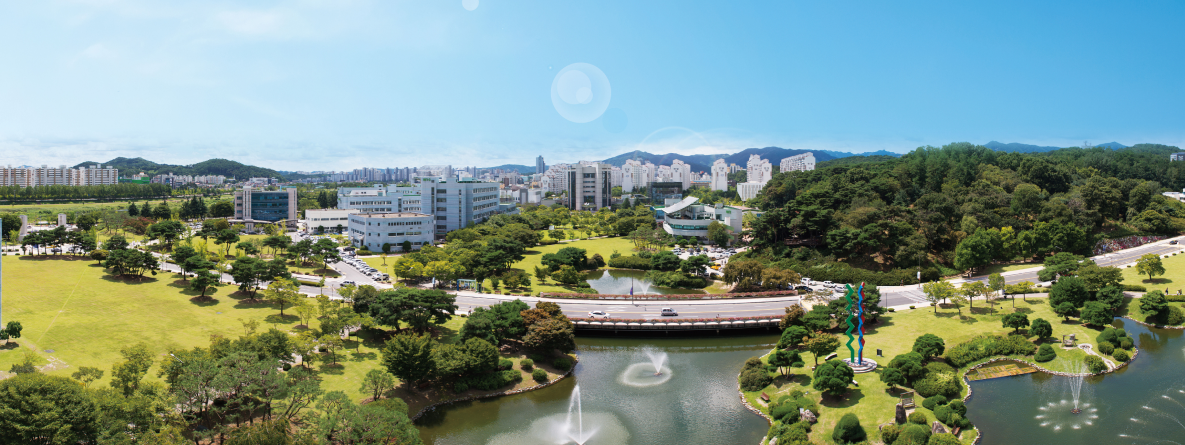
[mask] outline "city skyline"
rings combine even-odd
[[[1185,135],[1175,124],[1184,117],[1176,105],[1185,93],[1174,77],[1182,62],[1171,56],[1183,42],[1171,31],[1185,4],[1147,4],[1108,9],[1098,2],[1064,6],[1019,4],[961,5],[930,3],[847,5],[583,2],[473,2],[390,3],[263,3],[246,6],[192,2],[23,2],[5,5],[0,24],[0,54],[19,62],[0,73],[0,146],[9,164],[55,165],[133,156],[178,165],[220,157],[283,170],[342,169],[375,164],[374,159],[417,157],[407,165],[444,163],[462,157],[471,165],[528,164],[538,154],[557,162],[601,159],[636,150],[654,153],[715,154],[769,146],[808,150],[908,152],[920,146],[995,141],[1077,147],[1083,140],[1181,145]]]

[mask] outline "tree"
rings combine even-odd
[[[215,244],[220,245],[225,245],[224,255],[229,255],[230,248],[234,246],[240,239],[239,234],[231,229],[224,229],[216,233],[215,240]]]
[[[898,387],[907,385],[907,381],[903,372],[896,368],[886,367],[881,371],[880,376],[882,382],[891,387]]]
[[[711,264],[711,260],[705,255],[696,255],[688,257],[688,259],[681,262],[679,267],[681,272],[691,275],[702,275],[706,267]]]
[[[268,286],[265,292],[266,299],[272,303],[279,305],[280,312],[280,316],[284,318],[284,306],[296,304],[303,296],[299,292],[299,287],[297,283],[283,277],[276,277]]]
[[[836,351],[840,345],[840,340],[835,336],[827,334],[821,334],[807,341],[806,346],[807,350],[813,354],[816,366],[818,366],[819,357],[824,357]]]
[[[762,276],[765,266],[760,262],[756,260],[735,260],[727,263],[723,269],[723,281],[730,283],[735,285],[737,289],[754,289],[760,287]]]
[[[1051,324],[1047,321],[1041,318],[1033,320],[1028,331],[1030,335],[1034,336],[1036,340],[1040,340],[1052,336],[1053,333]]]
[[[182,273],[182,279],[184,280],[186,276],[186,272],[191,272],[188,261],[192,258],[200,257],[199,253],[194,248],[184,245],[176,248],[170,256],[170,260],[180,268]]]
[[[857,417],[854,413],[847,413],[840,419],[832,433],[832,439],[837,443],[843,444],[863,442],[867,436]]]
[[[1094,294],[1097,301],[1105,305],[1112,311],[1118,310],[1124,301],[1124,295],[1121,288],[1117,286],[1107,286],[1100,289]]]
[[[317,308],[305,300],[307,299],[299,299],[295,304],[294,310],[301,321],[300,324],[306,328],[310,325],[311,320],[317,313]]]
[[[926,373],[925,364],[925,360],[921,354],[917,352],[910,352],[895,356],[890,362],[888,367],[900,370],[905,376],[907,380],[912,382],[924,377]]]
[[[831,360],[815,367],[812,387],[827,394],[835,396],[841,395],[846,392],[854,376],[852,368],[846,363],[840,360]]]
[[[129,245],[128,241],[121,235],[113,235],[105,242],[103,246],[104,250],[111,251],[120,250],[124,250],[128,249]]]
[[[1074,275],[1082,265],[1084,261],[1084,257],[1067,252],[1058,252],[1044,260],[1043,269],[1037,273],[1040,281],[1057,281],[1060,277]]]
[[[1063,317],[1067,321],[1076,313],[1077,309],[1072,302],[1063,302],[1053,307],[1054,312],[1058,315]]]
[[[778,349],[785,349],[800,346],[810,333],[804,327],[798,326],[789,326],[783,331],[777,346]]]
[[[343,343],[339,333],[337,332],[322,333],[324,334],[320,337],[319,341],[322,347],[328,351],[331,355],[332,364],[336,366],[336,351],[342,347]]]
[[[397,277],[407,280],[421,277],[424,273],[424,266],[409,256],[401,256],[393,262],[392,270]]]
[[[1140,274],[1147,274],[1150,282],[1152,280],[1154,275],[1162,275],[1166,273],[1166,271],[1162,263],[1160,256],[1156,254],[1147,254],[1140,257],[1136,264],[1136,271]]]
[[[945,344],[943,339],[933,334],[928,333],[918,337],[913,346],[912,351],[919,353],[924,359],[928,359],[942,355],[945,350]]]
[[[575,349],[574,325],[566,319],[550,318],[531,325],[523,339],[524,346],[536,351],[545,352],[556,350],[567,353]]]
[[[975,233],[965,239],[957,245],[955,252],[955,268],[962,270],[972,270],[990,262],[998,249],[998,240],[995,240],[987,230],[977,229]]]
[[[1168,302],[1163,293],[1157,290],[1146,292],[1139,300],[1140,311],[1149,317],[1155,317],[1168,309]]]
[[[1006,288],[1006,282],[1000,273],[994,273],[989,275],[988,280],[988,287],[991,291],[1000,293],[1001,297]]]
[[[679,268],[681,260],[672,251],[660,251],[651,256],[650,261],[650,266],[652,270],[672,271]]]
[[[731,229],[729,226],[717,221],[711,221],[708,225],[708,239],[714,244],[721,246],[727,246],[731,240]]]
[[[550,274],[550,269],[544,267],[538,266],[534,266],[534,274],[539,283],[543,284]]]
[[[93,398],[77,383],[67,378],[36,373],[18,375],[0,382],[0,443],[13,444],[51,443],[56,444],[96,443],[100,433],[100,412]]]
[[[337,445],[393,444],[411,444],[420,443],[417,430],[405,413],[387,408],[377,404],[357,405],[350,398],[340,391],[334,391],[325,395],[317,405],[317,410],[323,414],[316,420],[314,438],[309,438],[310,443],[329,443]]]
[[[575,268],[567,265],[561,265],[559,270],[552,273],[551,275],[554,280],[561,283],[569,285],[574,285],[580,282],[584,279],[584,275]]]
[[[139,209],[133,201],[132,203],[130,203],[127,209],[127,215],[130,217],[138,217],[140,212],[139,213]]]
[[[540,259],[541,263],[547,266],[553,272],[560,270],[561,266],[567,265],[579,270],[587,267],[587,253],[585,249],[570,247],[565,247],[552,254],[544,254]]]
[[[1104,304],[1096,301],[1091,301],[1086,303],[1081,312],[1081,320],[1087,324],[1097,326],[1108,326],[1114,318],[1111,309]]]
[[[436,365],[433,359],[434,342],[430,337],[410,334],[400,334],[388,341],[382,351],[382,364],[388,371],[408,385],[408,389],[414,391],[416,383],[432,375],[436,369]]]
[[[939,302],[945,301],[953,296],[955,292],[955,288],[950,282],[944,281],[937,281],[935,282],[927,283],[922,286],[925,297],[927,301],[931,302],[934,307],[935,315]]]
[[[811,311],[806,314],[803,318],[803,323],[806,328],[815,332],[820,332],[830,328],[832,321],[830,309],[826,306],[814,306]]]
[[[799,367],[805,366],[798,351],[788,351],[777,349],[768,357],[768,363],[778,368],[779,372],[783,375],[786,375],[786,371],[781,370],[784,368]]]
[[[1123,280],[1122,271],[1117,267],[1103,267],[1099,266],[1092,261],[1087,260],[1077,272],[1077,276],[1084,281],[1088,290],[1092,292],[1096,292],[1105,287],[1120,287]]]
[[[209,287],[216,285],[219,281],[218,279],[211,275],[210,270],[206,269],[198,269],[193,271],[195,275],[193,280],[190,283],[190,288],[201,292],[199,298],[204,298]]]
[[[114,364],[111,371],[112,378],[111,387],[121,391],[126,397],[134,394],[139,387],[141,381],[154,362],[152,353],[144,342],[119,351],[125,360]]]
[[[985,297],[990,291],[986,284],[981,281],[972,281],[963,284],[959,289],[961,294],[965,297],[969,307],[973,309],[973,300],[978,297]]]
[[[1063,303],[1069,302],[1076,308],[1082,307],[1089,298],[1089,292],[1084,281],[1080,278],[1070,276],[1057,281],[1051,288],[1049,295],[1049,301],[1050,305],[1055,307]]]
[[[395,384],[393,376],[384,370],[378,369],[372,369],[364,376],[360,390],[361,393],[372,393],[372,400],[378,400],[386,391],[394,388]]]
[[[167,201],[162,201],[158,206],[154,208],[152,215],[155,219],[160,220],[166,220],[171,217],[172,213]],[[148,207],[147,205],[144,207]]]
[[[71,377],[82,382],[84,388],[89,386],[90,383],[96,380],[101,379],[105,372],[97,368],[84,366],[72,374]]]
[[[179,221],[166,220],[153,224],[148,227],[147,234],[148,237],[161,240],[168,247],[186,232],[186,226]]]
[[[1003,327],[1009,327],[1014,328],[1014,333],[1019,333],[1019,329],[1030,325],[1027,315],[1023,313],[1011,313],[1009,314],[1005,314],[1002,319]]]
[[[237,243],[235,247],[244,255],[249,255],[258,256],[261,252],[253,242],[249,241],[242,241]]]

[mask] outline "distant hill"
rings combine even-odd
[[[869,155],[862,155],[848,156],[817,163],[817,168],[818,168],[853,165],[856,164],[874,162],[881,162],[896,159],[899,155],[894,154],[890,155],[871,154]]]
[[[265,168],[247,165],[234,161],[223,159],[212,159],[187,166],[155,163],[139,157],[135,158],[118,157],[107,162],[101,163],[89,161],[78,164],[74,168],[101,165],[119,169],[121,176],[143,172],[148,175],[170,173],[178,175],[221,175],[230,178],[242,179],[256,177],[285,178],[282,174],[274,170]]]
[[[673,160],[678,159],[690,165],[692,172],[710,172],[711,166],[717,159],[723,159],[730,164],[734,163],[742,167],[746,166],[750,155],[756,154],[774,165],[778,165],[782,159],[792,156],[809,152],[814,154],[817,162],[822,162],[846,156],[853,156],[853,154],[818,150],[788,149],[777,147],[766,147],[762,148],[749,148],[733,154],[699,155],[684,155],[676,153],[654,154],[642,151],[637,151],[626,153],[603,160],[611,165],[622,166],[627,160],[637,159],[643,162],[650,162],[656,165],[669,165]],[[837,156],[832,153],[839,153],[845,156]],[[893,156],[899,155],[889,153]]]
[[[1027,144],[1015,143],[1002,143],[995,141],[991,141],[983,146],[996,151],[1027,153],[1034,153],[1054,151],[1067,147],[1040,146]],[[1107,143],[1094,145],[1098,147],[1116,149],[1128,148],[1129,147],[1114,141]]]
[[[498,166],[481,168],[484,169],[496,169],[516,171],[522,174],[535,174],[536,167],[532,165],[532,166],[512,164],[505,164]]]
[[[858,156],[864,157],[875,156],[879,156],[900,157],[902,154],[887,151],[885,150],[880,150],[873,152],[859,153],[841,152],[837,151],[823,150],[822,152],[827,154],[835,158],[842,158]]]

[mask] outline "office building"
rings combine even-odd
[[[536,160],[536,169],[535,174],[541,174],[547,171],[543,156],[539,155]]]
[[[383,252],[383,245],[388,245],[389,252],[399,252],[403,250],[402,246],[404,242],[409,242],[413,251],[425,245],[431,245],[433,238],[433,220],[432,215],[410,212],[390,212],[388,213],[353,213],[348,216],[348,236],[352,244],[356,247],[362,247],[375,252]]]
[[[715,221],[725,225],[735,234],[739,234],[742,229],[742,209],[719,204],[713,205],[706,205],[698,204],[698,197],[688,197],[678,201],[668,200],[669,205],[653,208],[655,216],[662,228],[673,236],[684,237],[693,236],[706,241],[708,234],[708,225]]]
[[[515,211],[516,207],[499,208],[499,187],[497,183],[423,176],[418,183],[408,186],[382,186],[351,188],[339,188],[337,208],[342,209],[357,209],[360,214],[385,213],[419,213],[431,215],[436,224],[431,228],[440,239],[450,231],[457,230],[476,222],[482,222],[495,214]]]
[[[1179,153],[1174,153],[1170,154],[1170,161],[1185,161],[1185,152],[1177,152]]]
[[[567,200],[569,209],[596,211],[602,208],[610,207],[612,198],[611,189],[611,165],[597,162],[582,162],[570,167],[567,175],[568,189]]]
[[[813,154],[809,152],[785,158],[780,161],[780,168],[781,172],[796,171],[811,171],[815,169],[816,164],[816,160]]]
[[[294,223],[297,219],[297,188],[288,188],[277,191],[258,190],[250,186],[245,186],[234,193],[234,219],[246,223],[288,221]]]
[[[342,233],[348,225],[349,215],[361,212],[357,209],[306,209],[304,221],[307,230],[312,233]]]

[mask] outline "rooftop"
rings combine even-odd
[[[385,212],[383,213],[362,213],[357,216],[364,216],[370,218],[400,218],[423,217],[430,217],[431,215],[413,212]]]

